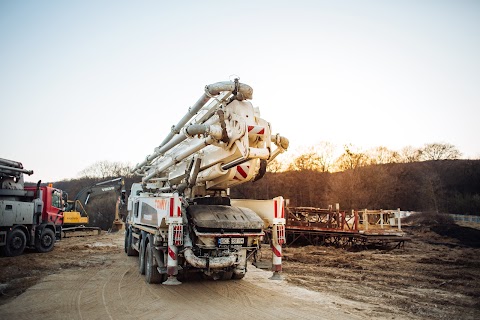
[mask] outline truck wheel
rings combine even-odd
[[[232,279],[235,280],[239,280],[244,278],[245,274],[237,274],[233,273]]]
[[[221,274],[221,278],[219,279],[224,280],[228,280],[232,279],[233,273],[232,271],[226,271]]]
[[[40,238],[35,240],[35,247],[37,251],[41,253],[45,253],[50,251],[53,249],[55,241],[55,234],[51,229],[47,228],[45,228],[42,232]]]
[[[142,237],[140,241],[139,248],[139,270],[140,274],[144,275],[145,273],[145,250],[146,236],[147,235],[142,232]]]
[[[154,258],[153,252],[154,248],[152,247],[150,242],[148,242],[145,249],[145,264],[146,262],[145,278],[146,282],[150,284],[155,284],[163,282],[165,279],[165,275],[160,274],[157,269],[157,264]]]
[[[4,255],[12,257],[13,256],[17,256],[22,254],[26,246],[26,238],[25,234],[22,230],[18,229],[15,229],[7,233],[6,245],[3,248]]]
[[[127,228],[125,231],[124,247],[125,254],[126,252],[127,254],[128,243],[128,239],[129,231]]]
[[[126,249],[127,256],[134,256],[138,255],[138,253],[132,246],[132,238],[133,238],[132,234],[132,230],[129,230],[128,233],[128,235]]]

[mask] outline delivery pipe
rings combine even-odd
[[[253,89],[249,86],[245,84],[237,82],[226,81],[222,82],[219,82],[206,86],[206,91],[211,95],[217,95],[223,91],[237,91],[237,100],[241,100],[252,99],[253,93]]]
[[[33,174],[33,170],[28,170],[20,168],[6,166],[0,165],[0,169],[1,171],[7,173],[5,174],[13,175],[11,172],[13,172],[24,173],[28,175],[29,175]],[[12,171],[10,172],[8,171]]]
[[[232,255],[223,257],[216,257],[202,258],[195,256],[191,247],[187,247],[184,252],[184,256],[189,264],[196,268],[207,269],[207,267],[213,269],[217,269],[229,267],[235,264],[236,260],[236,256]]]
[[[150,162],[161,154],[160,149],[172,139],[191,118],[195,116],[206,103],[213,97],[224,91],[237,91],[237,100],[251,99],[253,94],[253,89],[248,85],[236,82],[225,81],[207,85],[205,88],[205,92],[189,110],[182,119],[178,122],[176,126],[173,126],[171,131],[156,150],[154,153],[146,157],[147,158],[135,167],[134,172],[138,170]],[[223,98],[226,99],[227,95]]]
[[[23,164],[17,161],[10,160],[2,158],[0,158],[0,164],[10,166],[8,167],[13,167],[21,169],[23,169]]]
[[[253,94],[253,89],[249,86],[245,84],[225,81],[227,82],[220,82],[205,86],[205,92],[189,110],[185,116],[180,121],[177,125],[173,127],[171,131],[153,154],[149,156],[141,163],[135,167],[134,171],[138,170],[157,157],[162,153],[162,147],[166,145],[175,135],[179,133],[181,129],[192,117],[196,115],[201,108],[208,102],[210,98],[219,94],[222,92],[227,91],[232,92],[236,90],[237,92],[237,99],[242,100],[247,99],[251,99]],[[226,100],[228,96],[227,94],[221,98]]]
[[[181,129],[203,106],[210,98],[204,93],[202,96],[196,103],[193,107],[190,107],[187,113],[180,121],[177,125],[172,127],[171,132],[167,136],[162,142],[159,147],[156,148],[154,153],[146,157],[146,159],[135,167],[134,172],[140,169],[153,160],[161,154],[162,147],[166,145],[175,135],[179,133]],[[184,137],[180,137],[184,139],[180,140],[181,141],[185,139]],[[173,147],[174,144],[169,148]]]
[[[203,127],[198,126],[208,126],[218,121],[220,117],[216,116],[212,117],[202,125],[197,124],[193,124],[186,127],[182,128],[181,132],[183,133],[176,136],[172,139],[166,144],[162,147],[156,149],[155,153],[159,156],[163,154],[182,142],[188,138],[198,134],[209,134],[210,131],[213,131],[209,128]]]
[[[274,136],[272,136],[271,141],[278,147],[272,153],[268,161],[271,161],[276,158],[279,154],[288,149],[289,144],[289,140],[286,138],[278,134]]]
[[[222,257],[208,257],[210,258],[199,257],[195,255],[192,249],[193,245],[188,232],[184,232],[184,245],[185,249],[184,252],[184,256],[187,262],[192,266],[196,268],[205,269],[209,268],[213,269],[226,268],[234,265],[237,259],[235,255],[226,256]]]
[[[146,183],[155,176],[176,163],[177,163],[196,152],[213,143],[214,139],[212,137],[208,137],[204,139],[197,142],[181,153],[172,158],[153,170],[153,171],[142,178],[142,183]]]

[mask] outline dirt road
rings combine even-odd
[[[419,227],[409,231],[413,241],[407,244],[405,249],[392,251],[376,250],[350,251],[338,248],[308,246],[284,249],[284,281],[269,281],[271,273],[251,266],[244,280],[228,281],[187,280],[181,286],[149,285],[138,272],[138,258],[125,256],[123,249],[123,234],[103,234],[97,237],[67,238],[56,244],[55,249],[47,254],[29,253],[14,258],[0,257],[0,319],[219,319],[453,319],[480,319],[480,231],[452,225],[441,228]],[[268,252],[261,252],[268,260]]]
[[[98,238],[64,239],[52,253],[71,255],[70,265],[65,264],[19,296],[0,306],[1,319],[176,319],[313,319],[364,319],[382,315],[375,312],[373,306],[349,301],[338,297],[322,294],[297,287],[285,281],[273,281],[268,279],[271,273],[251,266],[245,279],[235,281],[190,281],[178,286],[152,285],[147,284],[137,270],[137,257],[126,257],[123,252],[121,235],[103,235]],[[33,253],[22,257],[46,258]]]

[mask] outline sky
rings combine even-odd
[[[160,144],[170,130],[199,98],[207,84],[229,80],[237,76],[254,90],[252,103],[260,109],[262,117],[271,123],[273,131],[289,138],[292,150],[328,141],[339,147],[349,143],[364,150],[382,145],[394,151],[407,146],[419,148],[427,143],[440,142],[453,144],[463,153],[462,158],[480,158],[480,1],[453,0],[375,1],[360,0],[232,1],[28,1],[0,0],[0,157],[20,161],[35,172],[27,181],[54,181],[77,178],[82,170],[99,161],[119,161],[133,165],[140,162]]]

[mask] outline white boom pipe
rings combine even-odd
[[[146,157],[146,159],[140,163],[134,168],[133,172],[142,173],[137,171],[143,168],[153,160],[166,151],[161,149],[177,134],[181,132],[180,131],[190,119],[192,119],[211,98],[225,91],[233,92],[233,91],[237,90],[236,98],[239,100],[251,99],[253,94],[253,89],[249,86],[245,84],[232,82],[219,82],[205,86],[205,92],[189,110],[182,119],[178,122],[176,126],[172,127],[172,130],[162,142],[159,147],[156,148],[154,153]],[[169,144],[170,148],[184,140],[184,139],[179,142]],[[227,95],[223,97],[224,101],[229,96]]]
[[[272,161],[274,159],[281,153],[288,149],[289,144],[289,140],[286,138],[277,134],[277,135],[271,137],[271,140],[278,148],[273,151],[268,161]]]
[[[199,141],[192,145],[192,146],[176,156],[176,157],[172,158],[156,168],[150,173],[146,176],[141,179],[144,184],[161,172],[168,168],[174,164],[179,162],[187,157],[200,150],[213,143],[214,139],[212,137],[208,137]]]
[[[204,134],[214,130],[206,129],[202,132],[194,128],[198,128],[199,124],[192,124],[192,125],[182,128],[181,133],[184,133],[176,136],[161,148],[157,148],[156,151],[157,156],[163,154],[182,142],[188,138],[186,137],[191,137],[197,134]],[[207,126],[219,121],[219,116],[213,116],[207,121],[202,126]]]

